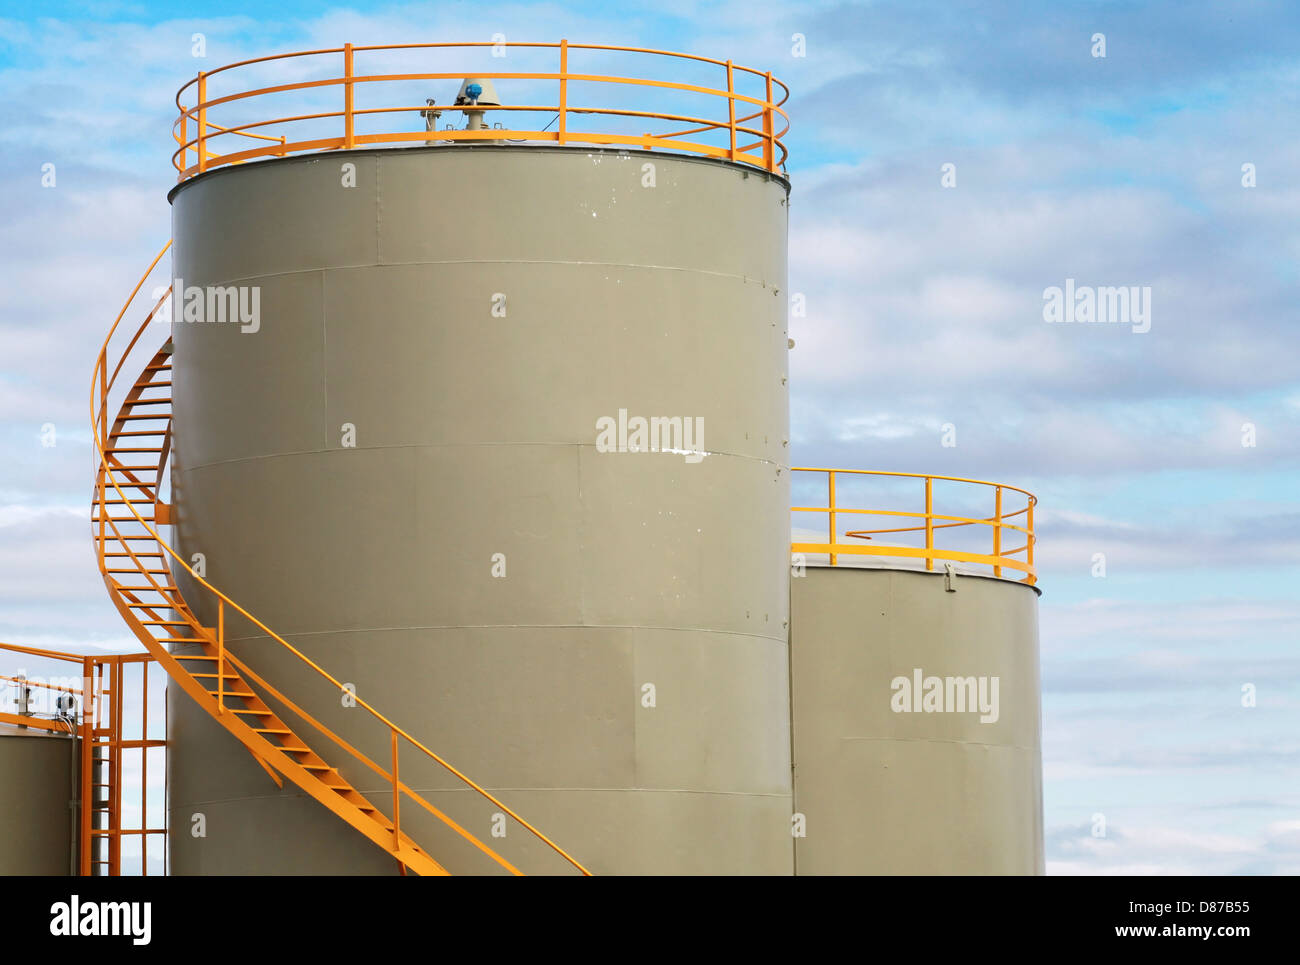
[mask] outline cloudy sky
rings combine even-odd
[[[772,70],[792,87],[790,289],[806,297],[807,315],[792,320],[792,439],[794,464],[934,472],[1011,482],[1039,494],[1047,861],[1049,873],[1300,873],[1300,508],[1300,335],[1297,294],[1300,223],[1300,10],[1285,2],[801,2],[457,3],[13,3],[0,4],[0,538],[0,640],[76,650],[133,648],[98,579],[86,530],[91,463],[86,401],[93,357],[126,292],[168,236],[174,89],[201,69],[280,50],[421,40],[568,39],[692,51]],[[1078,284],[1150,289],[1150,327],[1046,323],[1044,289]],[[194,34],[205,35],[206,57],[194,57]],[[1256,706],[1242,707],[1244,685],[1254,685]],[[1106,837],[1091,834],[1096,814],[1105,815]],[[48,424],[58,444],[41,445]]]

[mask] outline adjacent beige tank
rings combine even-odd
[[[1040,874],[1044,872],[1037,605],[1037,591],[1024,583],[960,574],[949,583],[945,574],[892,569],[842,566],[811,568],[791,581],[791,654],[795,810],[803,835],[795,839],[797,874]]]
[[[446,145],[429,149],[342,152],[226,167],[189,180],[173,191],[174,273],[182,286],[256,286],[256,323],[175,321],[173,493],[179,550],[200,555],[209,580],[529,819],[596,873],[792,874],[788,648],[789,508],[786,297],[787,183],[748,166],[636,151]],[[248,753],[179,694],[171,697],[169,795],[172,873],[396,873],[395,862],[313,801],[275,785]],[[231,621],[230,649],[375,760],[388,763],[389,735],[262,638]],[[450,777],[404,756],[402,779],[530,872],[563,868]],[[404,805],[402,827],[455,873],[495,868]],[[649,452],[601,451],[638,443],[636,419],[675,419],[696,431]],[[380,801],[387,785],[364,771],[346,776]]]
[[[73,826],[78,788],[78,775],[75,769],[75,742],[73,737],[0,723],[0,817],[6,832],[0,836],[0,875],[58,876],[71,874],[73,870],[74,848]]]

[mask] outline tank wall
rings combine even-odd
[[[0,836],[0,873],[7,876],[22,875],[59,876],[70,874],[73,843],[72,817],[74,813],[68,806],[76,801],[73,767],[75,742],[70,738],[33,733],[27,734],[5,725],[0,736],[0,811],[6,833]]]
[[[1002,580],[958,576],[950,593],[941,574],[848,567],[812,567],[791,582],[791,656],[795,810],[806,819],[806,837],[795,838],[797,874],[1042,874],[1044,870],[1041,775],[1040,696],[1036,591],[1026,586]],[[996,720],[980,721],[994,715],[958,709],[957,688],[925,707],[926,678],[971,677],[985,679],[985,706],[997,709]],[[917,669],[922,672],[921,708],[896,680],[914,682]],[[993,702],[992,678],[997,678],[997,702]]]
[[[258,285],[261,329],[244,334],[236,324],[175,324],[173,481],[180,549],[204,554],[209,580],[572,851],[598,873],[791,873],[789,813],[786,184],[730,165],[653,154],[497,148],[342,153],[228,168],[186,183],[174,194],[174,272],[187,286]],[[205,812],[208,838],[173,837],[173,872],[394,871],[393,861],[312,802],[277,788],[237,744],[177,694],[172,701],[171,827]],[[232,648],[375,760],[387,762],[389,736],[235,622]],[[597,420],[632,416],[702,419],[705,456],[597,451]],[[488,835],[492,814],[432,768],[402,776],[478,834]],[[404,805],[403,827],[441,847],[441,833]],[[521,831],[491,843],[532,860]],[[346,772],[363,791],[377,787],[369,772]],[[344,187],[344,164],[355,165],[355,187]]]

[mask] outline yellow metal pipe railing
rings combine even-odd
[[[1035,585],[1034,545],[1036,540],[1033,519],[1036,497],[1026,490],[1007,484],[947,475],[803,467],[794,467],[791,472],[802,474],[825,474],[828,500],[825,506],[794,505],[792,513],[826,514],[828,521],[826,542],[791,541],[792,553],[827,554],[831,566],[840,565],[840,555],[922,560],[926,570],[933,570],[936,559],[990,566],[995,577],[1002,577],[1004,567],[1025,574],[1019,582]],[[923,508],[918,510],[868,508],[842,505],[836,477],[851,475],[857,477],[869,477],[884,480],[920,479],[924,487]],[[959,515],[936,511],[934,485],[938,480],[971,487],[985,487],[993,491],[993,513],[988,517]],[[965,527],[988,527],[991,533],[992,548],[989,554],[937,545],[936,533]],[[918,520],[920,525],[851,530],[839,534],[838,519],[843,514],[878,516]],[[920,547],[879,543],[874,540],[878,535],[924,533],[924,545]],[[1008,550],[1003,544],[1004,529],[1024,534],[1026,543]],[[1004,501],[1008,492],[1019,494],[1025,503],[1008,512]],[[843,540],[872,540],[871,546]],[[1015,521],[1021,516],[1025,517],[1024,526]]]
[[[451,44],[354,45],[253,58],[203,72],[181,87],[175,98],[179,113],[172,132],[179,146],[172,159],[180,181],[216,167],[262,157],[353,148],[359,145],[405,142],[464,141],[506,139],[567,144],[575,142],[663,148],[745,163],[774,173],[783,171],[788,154],[782,139],[789,129],[789,118],[783,108],[789,97],[789,88],[770,74],[724,60],[645,48],[576,44],[563,40],[557,43],[517,43],[509,47],[556,50],[558,57],[557,72],[497,71],[474,73],[484,79],[555,82],[559,91],[556,105],[448,105],[438,110],[454,112],[543,112],[557,114],[557,129],[514,127],[510,129],[385,131],[362,135],[355,130],[358,115],[427,111],[427,105],[356,109],[356,86],[399,82],[461,79],[467,71],[446,72],[357,73],[355,59],[359,53],[425,50],[433,52],[496,46],[489,42]],[[699,84],[622,75],[575,72],[569,69],[572,51],[640,54],[720,67],[725,73],[726,89]],[[598,85],[615,101],[625,89],[647,88],[665,94],[691,94],[725,102],[725,117],[707,118],[610,104],[576,107],[570,103],[570,82]],[[210,79],[254,65],[331,55],[342,56],[342,74],[242,90],[208,98]],[[218,125],[209,118],[210,110],[238,105],[256,110],[259,98],[342,86],[342,110],[265,118],[230,126]],[[695,125],[659,135],[573,127],[572,117],[591,118],[641,118]],[[251,129],[324,120],[342,122],[339,135],[290,140],[288,135],[271,136]],[[268,141],[269,145],[231,151],[211,151],[209,143],[229,135]],[[736,74],[744,74],[763,86],[761,98],[737,90]],[[682,137],[710,132],[726,133],[726,147]],[[192,87],[197,102],[189,108],[181,100]],[[737,144],[740,132],[757,138],[751,144]],[[747,122],[761,118],[761,129],[744,126]],[[189,121],[196,123],[196,136],[189,137]],[[785,125],[778,132],[775,116],[782,116]],[[196,163],[189,164],[189,151],[196,152]],[[737,112],[738,102],[748,108]]]

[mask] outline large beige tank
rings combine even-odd
[[[791,581],[791,647],[795,809],[802,818],[804,836],[796,838],[797,874],[1043,874],[1043,853],[1037,590],[1022,583],[988,577],[921,572],[895,569],[840,566],[811,568]],[[927,677],[943,682],[942,696]]]
[[[78,789],[78,773],[74,768],[76,743],[71,736],[0,723],[0,825],[6,830],[0,837],[0,876],[27,875],[58,876],[71,874],[74,866],[74,823]]]
[[[446,147],[344,152],[219,168],[174,190],[174,273],[187,286],[259,286],[261,326],[175,322],[173,489],[183,555],[203,554],[208,579],[554,838],[596,873],[792,873],[788,650],[789,509],[786,298],[787,183],[748,166],[656,153],[557,148]],[[273,783],[243,749],[179,694],[172,695],[169,791],[172,873],[396,872],[394,861],[317,804]],[[388,735],[276,650],[233,623],[231,649],[378,762],[388,763]],[[405,753],[402,778],[529,871],[561,870],[516,827],[492,839],[494,810]],[[702,419],[703,435],[659,453],[598,451],[598,429],[623,417]],[[403,806],[403,827],[455,872],[495,868]],[[384,784],[367,771],[344,773],[385,808]],[[217,617],[183,580],[201,616]]]

